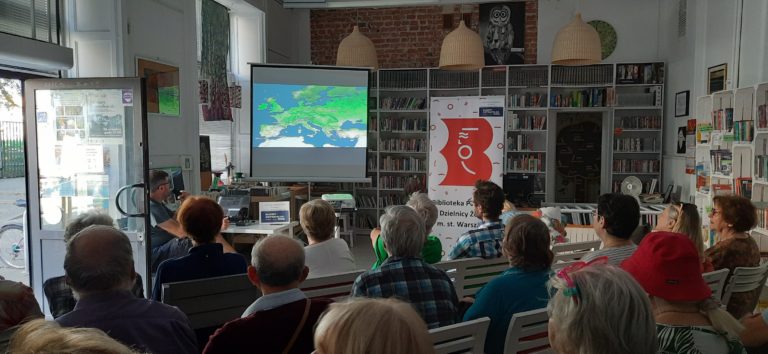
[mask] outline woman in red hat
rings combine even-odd
[[[719,303],[711,298],[711,290],[702,277],[700,270],[700,258],[695,246],[689,239],[680,234],[665,232],[654,232],[645,237],[634,254],[622,263],[622,267],[635,278],[649,296],[657,326],[660,353],[742,354],[746,353],[737,336],[744,328],[735,318],[721,308]]]
[[[704,244],[701,229],[701,221],[696,204],[675,202],[671,204],[660,214],[656,225],[653,231],[665,231],[679,233],[688,237],[694,244],[702,262],[702,272],[704,273],[713,271],[714,269],[711,263],[704,255]]]
[[[705,251],[705,256],[709,259],[716,270],[728,268],[732,274],[736,267],[757,267],[760,263],[760,253],[758,245],[747,232],[756,225],[756,209],[749,199],[741,196],[718,196],[713,199],[713,206],[710,216],[710,228],[718,234],[718,242],[713,246]],[[729,301],[727,309],[734,317],[739,318],[751,313],[757,304],[760,288],[752,292],[734,293]]]

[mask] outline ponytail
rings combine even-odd
[[[730,337],[738,338],[740,333],[744,330],[744,326],[728,312],[722,308],[720,303],[710,298],[701,302],[700,305],[700,309],[709,319],[712,324],[712,327],[718,331],[723,332],[727,332]]]

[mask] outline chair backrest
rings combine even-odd
[[[490,318],[486,317],[481,318],[433,329],[432,328],[429,332],[434,344],[436,353],[441,354],[466,353],[479,354],[483,354],[486,335],[488,327],[490,323]]]
[[[251,284],[246,274],[233,275],[209,278],[162,284],[162,302],[177,307],[186,314],[193,329],[203,328],[222,325],[227,322],[240,317],[246,308],[262,295],[259,290]]]
[[[480,258],[461,258],[463,259],[441,261],[432,265],[439,269],[445,271],[452,281],[456,290],[458,296],[461,298],[463,293],[464,285],[464,276],[467,263],[471,263]]]
[[[756,267],[736,267],[725,288],[722,299],[723,306],[727,306],[733,293],[738,293],[749,292],[762,287],[765,283],[768,276],[768,261]],[[755,297],[755,303],[751,306],[752,310],[757,304],[758,297]]]
[[[595,241],[572,242],[556,244],[552,246],[552,251],[554,255],[553,263],[562,262],[567,262],[580,260],[586,254],[595,250],[599,249],[601,242],[600,240],[593,240]]]
[[[326,298],[338,301],[346,299],[350,294],[352,285],[357,277],[365,271],[357,270],[355,271],[307,279],[300,286],[301,290],[310,298]]]
[[[534,354],[549,354],[554,352],[550,347],[548,336],[548,314],[546,308],[517,313],[512,316],[506,335],[504,354],[516,354],[522,352]]]
[[[718,300],[722,300],[723,291],[725,287],[726,280],[730,271],[727,267],[722,269],[702,274],[702,276],[705,281],[709,286],[712,291],[712,298]]]
[[[470,261],[464,263],[465,266],[462,280],[460,284],[463,288],[456,287],[458,297],[461,298],[467,296],[473,295],[479,291],[482,287],[501,273],[509,268],[509,261],[505,256],[492,259],[488,259],[474,258]]]

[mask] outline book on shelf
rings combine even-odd
[[[550,106],[555,108],[566,107],[580,108],[593,107],[607,107],[606,88],[588,88],[590,89],[578,90],[573,90],[567,93],[557,94],[553,94],[550,98]]]
[[[625,137],[620,138],[614,138],[614,144],[613,148],[615,152],[655,152],[657,149],[657,138]]]
[[[425,139],[421,138],[412,138],[408,139],[402,138],[392,138],[390,139],[385,139],[381,140],[381,144],[382,152],[423,152],[427,151],[428,147]]]
[[[507,163],[508,169],[518,172],[544,172],[544,153],[530,153],[528,154],[516,154],[508,158]]]
[[[696,142],[700,144],[708,144],[711,138],[712,126],[710,123],[698,123],[696,131]]]
[[[521,117],[521,116],[513,112],[510,116],[509,122],[510,120],[509,130],[547,130],[547,114],[527,114]]]
[[[539,67],[531,68],[519,67],[517,68],[509,67],[509,86],[525,86],[529,87],[538,86],[548,86],[548,67]]]
[[[752,202],[755,206],[756,210],[757,222],[757,227],[764,229],[768,229],[768,203],[764,202]]]
[[[736,195],[743,196],[751,200],[752,192],[752,177],[740,177],[735,179],[736,190],[735,191]]]
[[[696,186],[696,190],[703,193],[708,193],[710,189],[709,167],[707,162],[703,161],[698,161],[695,166]]]
[[[509,107],[512,108],[541,108],[546,107],[546,93],[524,92],[526,93],[512,94],[509,97]]]
[[[613,81],[612,75],[613,71],[612,65],[594,65],[590,66],[552,66],[551,70],[552,74],[552,85],[579,85],[583,86],[592,85],[611,85]]]
[[[633,115],[631,116],[623,116],[619,117],[618,123],[618,127],[624,129],[647,129],[652,130],[661,129],[661,117],[658,115]]]
[[[733,193],[733,189],[732,184],[728,183],[720,183],[716,184],[712,184],[711,187],[714,196],[721,196],[732,195]]]
[[[422,97],[385,97],[380,99],[380,108],[384,110],[422,110],[426,108],[426,98]]]
[[[734,140],[738,142],[749,142],[753,141],[754,137],[754,125],[752,120],[745,120],[741,121],[734,122]]]
[[[386,171],[419,172],[423,172],[426,166],[426,162],[422,158],[406,157],[385,156],[381,160],[382,170]]]
[[[660,170],[660,161],[656,159],[613,159],[613,173],[658,173]]]
[[[758,105],[757,110],[757,128],[760,129],[767,129],[768,127],[768,110],[766,104],[761,104],[763,105]]]
[[[508,137],[507,143],[510,151],[526,151],[535,150],[535,140],[538,138],[534,135],[520,134],[516,134]]]
[[[401,189],[405,188],[408,184],[415,180],[417,184],[424,186],[425,184],[424,176],[414,175],[409,176],[405,175],[384,175],[379,177],[379,185],[381,189]]]
[[[734,123],[733,116],[734,108],[727,108],[723,109],[719,109],[712,112],[712,130],[732,131]]]
[[[410,118],[390,117],[384,117],[381,119],[381,123],[380,130],[383,132],[426,132],[427,126],[427,119]]]
[[[716,150],[710,150],[711,164],[713,173],[726,176],[731,176],[733,169],[733,154],[730,150],[722,149]]]
[[[640,63],[636,64],[616,64],[616,82],[619,84],[663,84],[664,80],[664,63]]]
[[[754,173],[757,178],[761,180],[765,180],[768,179],[768,155],[754,155]]]

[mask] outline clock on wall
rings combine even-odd
[[[617,43],[617,35],[615,30],[613,26],[605,21],[598,20],[588,21],[588,24],[595,28],[599,35],[601,43],[601,54],[603,60],[610,56],[614,51],[616,47]]]

